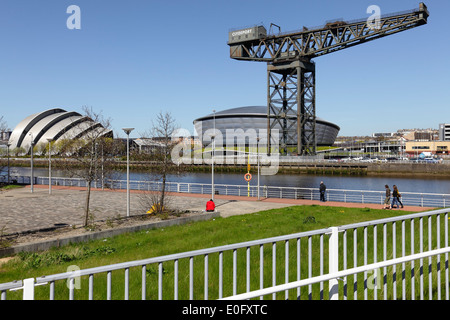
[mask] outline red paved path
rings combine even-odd
[[[317,205],[339,207],[369,208],[376,209],[383,209],[384,204],[361,203],[329,201],[323,202],[317,200],[295,199],[264,198],[261,198],[260,202],[267,202],[288,204],[297,205]],[[257,197],[236,196],[230,195],[215,195],[216,200],[217,199],[243,201],[258,201]],[[411,206],[405,205],[404,208],[397,209],[397,208],[391,209],[394,210],[417,212],[428,211],[436,209],[435,207],[429,207]],[[190,197],[210,199],[211,195],[207,194],[183,193],[175,193],[171,192],[167,194],[174,196]],[[84,187],[53,186],[51,188],[62,190],[66,189],[79,190],[86,190],[86,188]],[[114,190],[106,189],[102,191],[119,192],[126,192],[126,189],[120,189]],[[33,187],[42,188],[48,188],[48,185],[36,185]],[[145,191],[131,190],[130,193],[140,193]],[[101,189],[92,188],[93,191],[100,191]]]

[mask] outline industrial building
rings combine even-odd
[[[12,132],[9,139],[10,149],[22,148],[25,153],[29,153],[32,145],[37,145],[41,143],[47,144],[49,140],[57,142],[66,139],[82,139],[95,131],[100,136],[113,136],[112,130],[106,129],[99,123],[95,122],[91,119],[76,112],[68,111],[58,108],[54,108],[28,116],[19,123]]]
[[[194,120],[194,125],[197,133],[202,142],[203,146],[210,144],[211,140],[211,136],[205,133],[215,128],[220,132],[223,140],[219,141],[217,135],[216,144],[225,146],[228,145],[235,145],[239,144],[237,135],[241,132],[249,134],[249,129],[254,129],[259,138],[267,140],[267,106],[245,106],[216,112]],[[337,125],[320,118],[316,118],[316,142],[318,146],[332,146],[341,128]],[[287,142],[289,146],[296,146],[297,128],[294,126],[288,134],[295,138]],[[298,116],[292,111],[288,113],[288,118],[295,120]],[[282,127],[279,125],[273,128],[273,130],[279,130],[281,136]],[[248,136],[245,144],[248,145]],[[260,136],[263,131],[264,136]]]

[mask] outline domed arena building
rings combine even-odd
[[[194,120],[194,126],[198,135],[202,140],[203,146],[210,144],[211,140],[209,136],[204,133],[214,127],[222,133],[223,141],[223,145],[227,145],[227,142],[235,145],[236,141],[228,141],[229,137],[226,137],[226,129],[238,130],[241,129],[245,132],[249,129],[255,129],[257,134],[261,130],[267,130],[267,106],[246,106],[220,111]],[[337,125],[320,118],[316,117],[316,142],[317,146],[329,146],[333,145],[341,127]],[[287,115],[295,120],[297,115],[292,112]],[[296,132],[296,128],[292,128],[292,136],[297,136]],[[295,146],[298,141],[292,141],[288,144]],[[281,132],[281,125],[276,128]],[[216,140],[217,143],[221,142]]]
[[[32,143],[35,146],[41,143],[47,144],[49,139],[55,142],[66,139],[81,139],[95,131],[101,136],[113,137],[113,133],[111,129],[106,129],[99,123],[94,121],[88,117],[84,116],[77,112],[63,110],[65,109],[56,108],[37,113],[29,116],[23,120],[16,126],[11,135],[9,141],[11,149],[22,148],[29,154]]]

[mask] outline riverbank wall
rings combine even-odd
[[[397,162],[366,163],[358,162],[329,162],[323,161],[307,161],[283,163],[281,160],[278,168],[278,173],[287,174],[310,174],[333,175],[354,175],[358,176],[373,175],[418,175],[450,177],[450,161],[445,161],[442,163],[420,163],[411,161]],[[211,165],[205,164],[185,165],[183,164],[178,166],[174,164],[171,171],[176,172],[211,172]],[[226,173],[246,173],[248,169],[246,164],[237,165],[215,164],[214,168],[215,172]],[[130,162],[130,169],[137,171],[147,171],[158,170],[158,166],[154,163],[136,162]],[[10,166],[19,167],[30,167],[30,159],[14,159],[10,161]],[[34,166],[39,167],[48,167],[48,159],[39,159],[34,159]],[[117,165],[118,170],[126,170],[126,162],[119,162]],[[0,169],[6,170],[6,159],[0,159]],[[256,165],[252,165],[251,170],[254,173],[257,169]]]

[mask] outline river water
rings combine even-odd
[[[408,177],[388,176],[363,176],[317,175],[301,174],[297,175],[293,174],[278,174],[270,176],[260,176],[260,185],[307,188],[318,188],[322,180],[329,189],[361,190],[384,191],[384,185],[387,184],[392,188],[394,184],[398,186],[400,192],[410,192],[450,194],[450,179],[441,177],[423,176],[416,177],[412,175]],[[211,184],[211,173],[187,173],[178,175],[175,174],[168,177],[168,181]],[[214,184],[247,185],[243,174],[229,173],[214,173]],[[11,175],[30,175],[30,168],[11,167]],[[130,180],[136,180],[149,181],[149,176],[141,172],[130,172]],[[48,177],[48,169],[44,168],[34,168],[34,176]],[[65,172],[56,170],[52,170],[52,177],[68,177]],[[114,179],[119,179],[126,180],[126,172],[118,172]],[[250,183],[252,185],[257,185],[257,176],[256,172],[252,172],[253,177]]]

